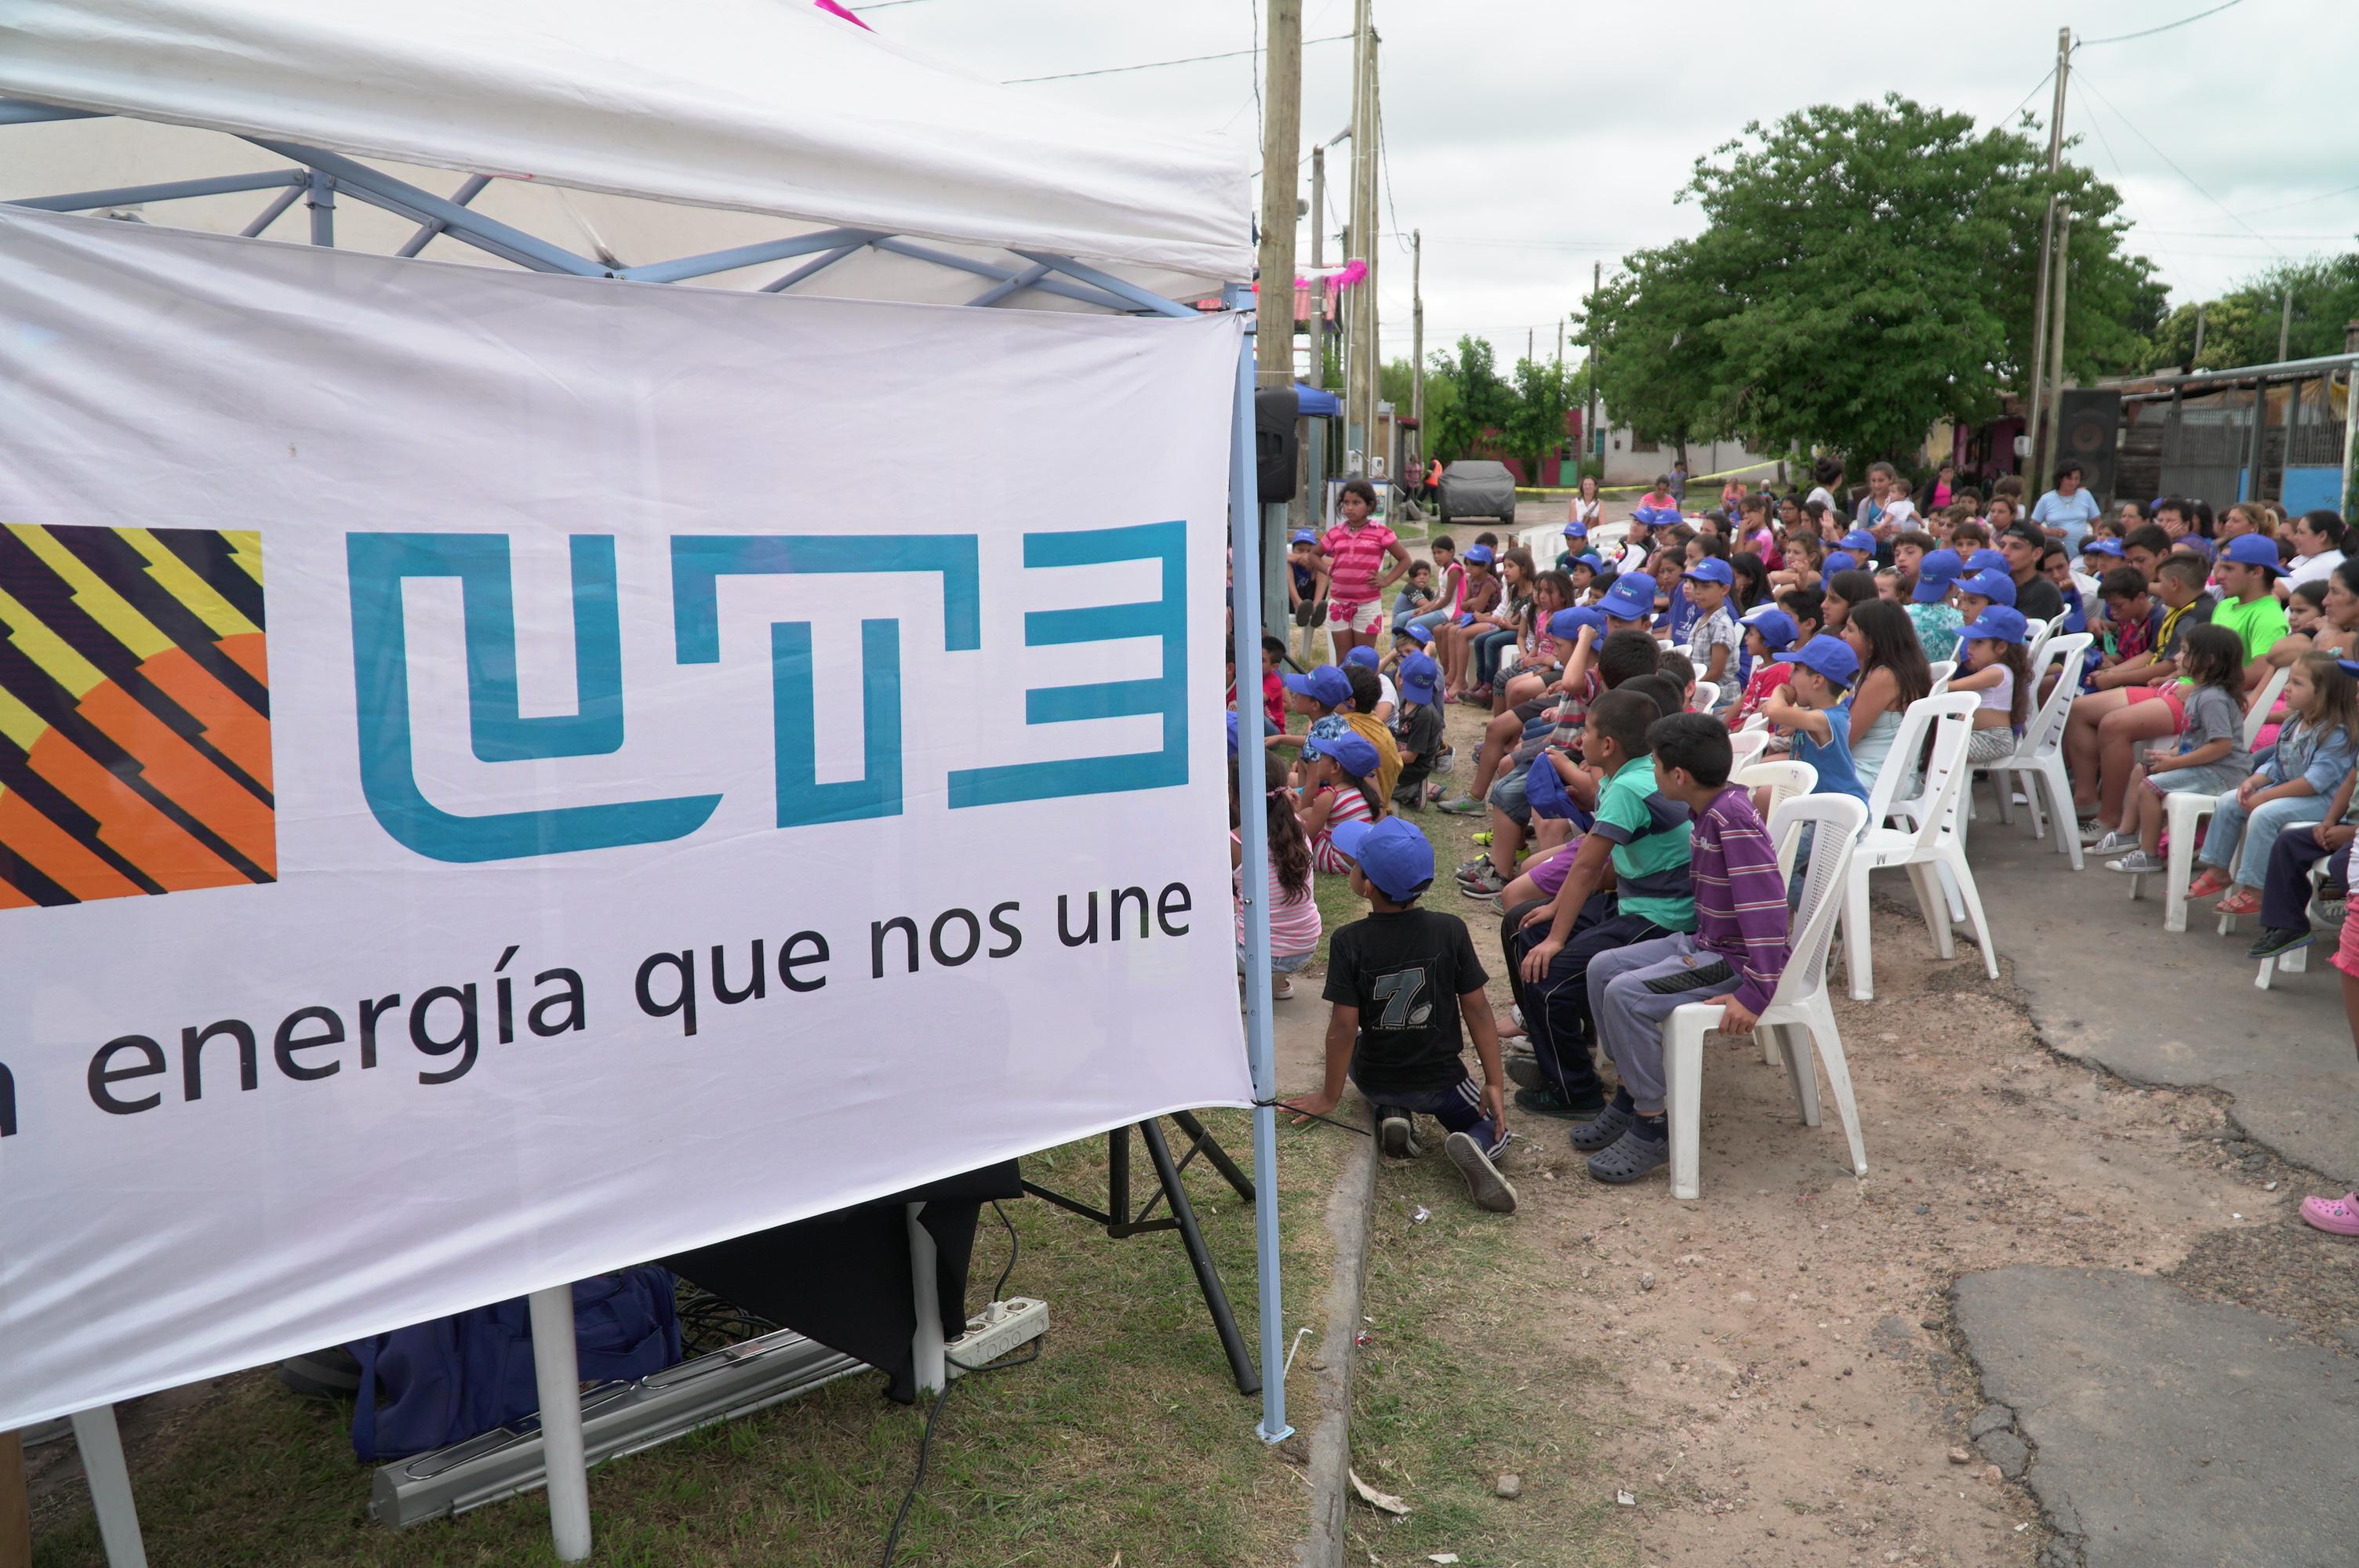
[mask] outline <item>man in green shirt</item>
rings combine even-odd
[[[2221,596],[2212,611],[2212,622],[2237,633],[2245,649],[2247,690],[2259,687],[2271,671],[2266,656],[2288,630],[2284,606],[2273,591],[2273,579],[2283,570],[2276,543],[2267,536],[2252,533],[2231,539],[2215,562],[2215,575],[2221,586]]]

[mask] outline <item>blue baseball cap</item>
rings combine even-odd
[[[1228,756],[1233,760],[1237,756],[1239,745],[1238,716],[1234,708],[1226,711],[1226,723]]]
[[[1854,529],[1843,535],[1840,542],[1841,547],[1846,550],[1873,554],[1877,546],[1877,540],[1873,533],[1864,529]]]
[[[2016,602],[2016,586],[2011,577],[2003,571],[1984,569],[1976,571],[1958,582],[1956,586],[1961,592],[1977,596],[2011,608]]]
[[[1297,530],[1291,536],[1291,543],[1295,544],[1314,543],[1318,542],[1318,535],[1310,529]]]
[[[1925,554],[1919,562],[1917,580],[1912,597],[1915,602],[1932,603],[1943,600],[1965,570],[1962,559],[1953,549],[1940,548]]]
[[[1589,533],[1586,525],[1576,520],[1567,524],[1562,532],[1567,537],[1585,538]]]
[[[1595,608],[1577,607],[1556,611],[1550,618],[1547,629],[1550,636],[1569,643],[1574,641],[1583,627],[1591,628],[1601,638],[1607,631],[1605,614]]]
[[[1347,665],[1356,665],[1372,670],[1380,668],[1380,657],[1374,647],[1366,644],[1362,644],[1354,647],[1347,653],[1343,663]]]
[[[1350,700],[1353,695],[1350,682],[1340,668],[1332,665],[1321,665],[1304,674],[1281,676],[1283,686],[1288,690],[1310,697],[1322,705],[1332,708]]]
[[[1790,662],[1819,674],[1837,687],[1847,688],[1856,681],[1859,667],[1857,656],[1842,636],[1820,633],[1790,655]]]
[[[1462,559],[1469,564],[1491,564],[1495,558],[1495,553],[1489,546],[1477,544],[1468,548],[1463,555]]]
[[[1433,881],[1434,862],[1431,846],[1419,827],[1396,816],[1374,823],[1353,820],[1335,823],[1330,837],[1334,849],[1355,862],[1368,881],[1393,902],[1408,903],[1424,891]]]
[[[1644,526],[1651,527],[1659,524],[1665,524],[1678,523],[1680,514],[1676,508],[1660,508],[1643,504],[1634,509],[1630,521]]]
[[[1729,563],[1716,557],[1707,557],[1683,573],[1685,579],[1725,586],[1733,583],[1734,574]]]
[[[1421,646],[1430,643],[1434,634],[1431,627],[1413,622],[1400,634]]]
[[[1747,613],[1741,622],[1760,635],[1767,648],[1775,654],[1790,648],[1799,633],[1799,628],[1790,615],[1774,605],[1764,605]]]
[[[2118,558],[2125,557],[2125,548],[2121,541],[2108,537],[2091,538],[2083,546],[2081,553],[2084,556],[2095,555]]]
[[[1441,672],[1439,663],[1427,654],[1410,654],[1402,661],[1397,672],[1397,687],[1403,700],[1428,705],[1437,704]]]
[[[1626,575],[1616,580],[1614,585],[1601,600],[1596,607],[1610,619],[1627,621],[1649,621],[1654,613],[1654,597],[1651,579],[1634,579],[1634,576]]]
[[[1827,553],[1821,564],[1822,576],[1829,577],[1840,571],[1858,569],[1860,563],[1853,554],[1843,550]]]
[[[1575,557],[1573,564],[1586,566],[1595,572],[1603,570],[1603,564],[1600,557],[1593,551],[1586,551]]]
[[[1984,608],[1976,620],[1960,629],[1957,635],[1960,642],[1989,640],[2011,643],[2024,642],[2027,630],[2027,618],[2017,610],[2004,604],[1992,604]]]
[[[2359,677],[2359,661],[2345,659],[2337,659],[2337,665],[2341,669],[2355,677]]]
[[[1571,818],[1575,806],[1552,762],[1549,750],[1544,749],[1531,760],[1526,770],[1527,803],[1535,816],[1550,818]]]
[[[2010,571],[2009,565],[2004,553],[1995,548],[1982,548],[1974,551],[1965,558],[1965,568],[1968,574],[1989,570],[1995,570],[2005,574]]]
[[[2273,573],[2281,573],[2284,569],[2277,546],[2273,540],[2256,534],[2236,535],[2219,555],[2222,560],[2262,568]]]
[[[2191,533],[2175,541],[2172,546],[2174,550],[2184,549],[2208,561],[2213,558],[2216,546],[2214,541],[2201,535]]]
[[[1348,730],[1341,735],[1306,738],[1302,749],[1306,755],[1326,755],[1333,758],[1347,774],[1354,778],[1364,778],[1375,773],[1381,761],[1373,743],[1354,730]]]

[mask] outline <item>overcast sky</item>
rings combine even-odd
[[[1994,124],[2027,99],[2045,122],[2058,27],[2091,41],[2177,21],[2218,0],[1987,0],[1972,6],[1810,0],[1600,4],[1566,0],[1376,0],[1391,191],[1400,228],[1423,230],[1428,351],[1469,330],[1490,338],[1506,361],[1522,352],[1527,330],[1552,346],[1557,319],[1585,292],[1593,264],[1697,230],[1697,209],[1672,200],[1698,157],[1761,120],[1816,103],[1851,103],[1893,91]],[[2072,156],[2120,187],[2134,224],[2129,243],[2152,260],[2178,302],[2215,294],[2275,259],[2350,247],[2359,225],[2359,146],[2351,70],[2359,59],[2359,0],[2243,0],[2228,11],[2150,38],[2087,47],[2075,56],[2066,131],[2082,138]],[[861,9],[880,33],[1004,81],[1251,48],[1256,0],[905,0]],[[1024,84],[1015,90],[1125,117],[1224,136],[1256,161],[1256,56]],[[1350,44],[1310,42],[1305,46],[1303,149],[1341,131],[1349,117]],[[1409,351],[1409,258],[1387,241],[1382,288],[1386,357]],[[1303,0],[1306,41],[1349,31],[1353,0]],[[1331,179],[1332,236],[1344,208]]]

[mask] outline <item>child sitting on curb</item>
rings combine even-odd
[[[1342,875],[1351,871],[1350,860],[1332,843],[1332,829],[1349,821],[1371,822],[1385,816],[1384,799],[1375,782],[1378,762],[1375,749],[1359,735],[1349,732],[1334,737],[1310,736],[1303,743],[1300,824],[1310,843],[1315,870]]]
[[[1504,1077],[1495,1024],[1484,988],[1487,979],[1464,924],[1459,917],[1414,907],[1433,879],[1431,845],[1414,826],[1394,817],[1378,825],[1345,824],[1334,847],[1351,860],[1352,889],[1369,903],[1371,914],[1332,933],[1324,995],[1333,1006],[1326,1038],[1325,1081],[1320,1091],[1284,1102],[1288,1110],[1324,1116],[1338,1105],[1347,1076],[1372,1103],[1380,1149],[1397,1158],[1419,1154],[1411,1119],[1417,1112],[1433,1116],[1445,1129],[1444,1152],[1460,1171],[1477,1206],[1495,1213],[1513,1213],[1516,1193],[1492,1162],[1506,1142]],[[1463,1065],[1462,1019],[1473,1042],[1484,1081],[1479,1087]]]
[[[1726,729],[1709,716],[1690,713],[1659,719],[1648,731],[1658,790],[1693,813],[1690,874],[1694,892],[1694,929],[1603,952],[1588,965],[1586,983],[1599,1040],[1614,1061],[1622,1085],[1597,1118],[1571,1130],[1572,1146],[1589,1155],[1588,1171],[1599,1182],[1627,1184],[1669,1162],[1662,1024],[1674,1010],[1691,1001],[1721,1003],[1720,1032],[1749,1036],[1776,990],[1789,957],[1788,891],[1773,841],[1745,790],[1729,783],[1733,751]]]

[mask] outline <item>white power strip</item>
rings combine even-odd
[[[1037,1299],[1017,1297],[992,1303],[982,1315],[968,1319],[965,1332],[944,1346],[951,1378],[959,1377],[965,1369],[981,1368],[1046,1333],[1049,1325],[1048,1303]]]

